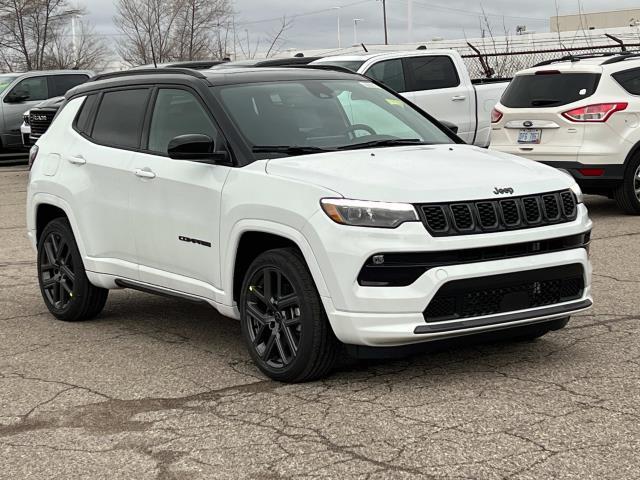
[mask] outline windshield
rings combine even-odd
[[[0,75],[0,93],[1,93],[19,76],[12,75]]]
[[[290,81],[255,83],[215,87],[224,107],[247,142],[257,154],[279,153],[287,155],[319,152],[329,150],[410,144],[446,144],[454,142],[447,134],[400,98],[370,82],[362,80],[296,80]]]

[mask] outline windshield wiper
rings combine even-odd
[[[337,148],[340,150],[344,150],[359,149],[377,147],[397,146],[408,145],[426,145],[430,144],[419,139],[397,139],[390,139],[376,140],[365,142],[342,146]]]
[[[314,146],[281,145],[257,145],[252,148],[252,153],[280,153],[288,155],[300,155],[333,151],[331,149]]]

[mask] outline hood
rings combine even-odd
[[[527,195],[565,189],[576,183],[570,176],[555,169],[528,159],[466,145],[439,145],[378,148],[324,153],[268,160],[266,173],[325,187],[351,199],[415,203],[444,202]],[[513,189],[513,193],[495,194],[494,189]]]

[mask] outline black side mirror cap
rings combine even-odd
[[[28,100],[29,96],[24,94],[14,93],[9,93],[5,98],[5,103],[20,103],[25,101]]]
[[[228,165],[232,164],[230,156],[227,151],[216,151],[213,139],[207,135],[201,134],[187,134],[174,137],[169,143],[168,148],[168,154],[170,158],[177,160],[184,160],[202,163]]]

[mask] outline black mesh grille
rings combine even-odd
[[[525,216],[526,221],[530,223],[538,223],[541,219],[541,212],[538,203],[537,198],[533,197],[528,197],[523,199],[523,201]]]
[[[577,217],[577,206],[575,196],[569,189],[565,191],[502,199],[438,204],[426,204],[417,206],[424,224],[429,232],[434,236],[448,236],[530,228],[572,221]]]
[[[450,282],[441,287],[424,312],[425,321],[430,322],[491,315],[551,305],[581,298],[584,289],[583,270],[581,265],[571,265],[523,272]]]
[[[504,222],[506,226],[516,226],[520,224],[520,216],[517,204],[515,200],[502,200],[500,204]]]
[[[562,192],[561,195],[562,204],[564,215],[570,217],[575,214],[576,204],[574,196],[572,192]]]
[[[444,211],[443,207],[438,205],[434,206],[424,206],[423,211],[426,223],[430,230],[437,232],[442,232],[447,230],[448,226],[446,217]]]
[[[498,220],[496,211],[495,206],[492,202],[483,202],[476,204],[476,206],[481,227],[485,229],[491,229],[496,228],[498,224]]]
[[[552,194],[542,196],[543,200],[545,213],[546,217],[552,220],[558,218],[560,214],[560,210],[559,208],[557,196]]]
[[[453,214],[454,221],[456,226],[459,230],[466,230],[470,229],[474,226],[472,213],[469,205],[465,204],[457,204],[451,206],[451,211]]]
[[[56,113],[55,111],[47,110],[36,110],[32,109],[29,114],[29,118],[31,129],[31,136],[36,138],[44,134],[51,124]]]

